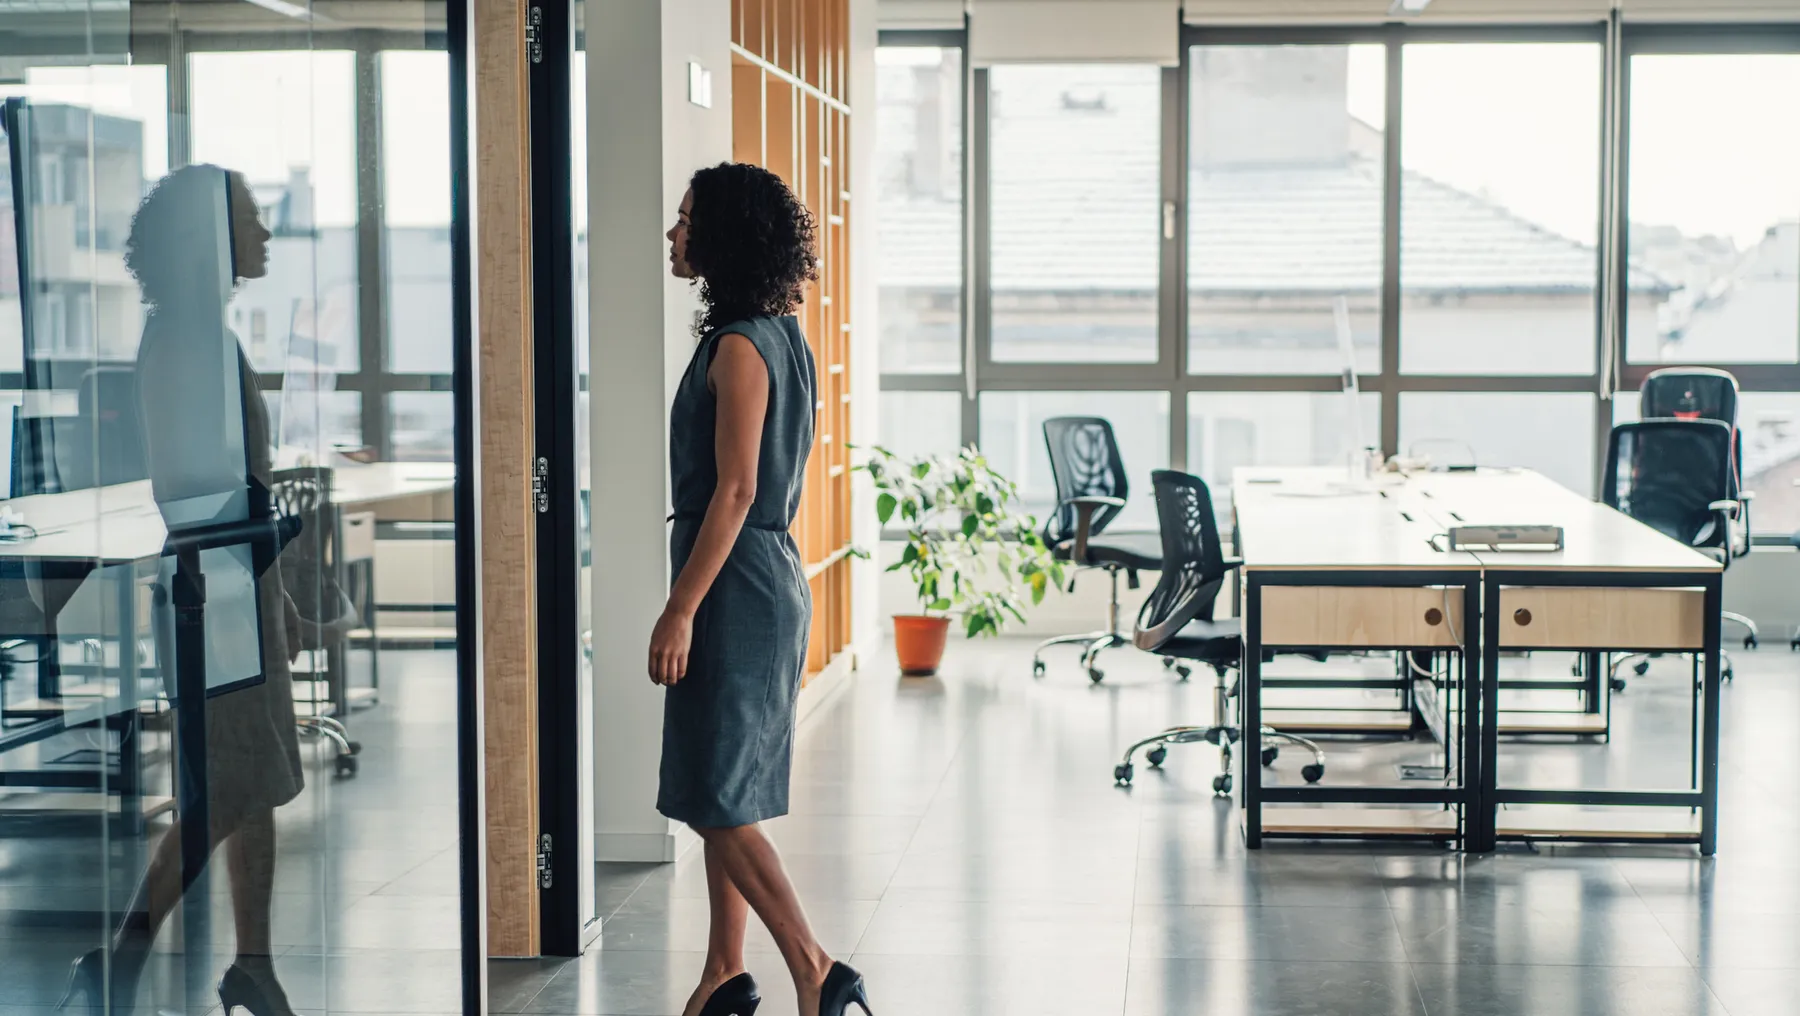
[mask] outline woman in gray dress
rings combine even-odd
[[[775,938],[796,984],[800,1016],[841,1016],[853,1002],[869,1013],[861,975],[827,955],[814,936],[778,854],[757,823],[787,813],[796,698],[806,657],[813,605],[797,548],[789,532],[797,512],[814,429],[816,378],[812,355],[792,313],[817,268],[813,218],[778,177],[754,165],[724,164],[696,172],[668,235],[672,274],[698,283],[705,308],[698,345],[673,401],[670,430],[673,588],[649,643],[649,677],[667,688],[658,808],[664,815],[690,825],[703,839],[712,918],[706,967],[684,1016],[751,1016],[760,1000],[742,955],[748,914],[753,908]]]

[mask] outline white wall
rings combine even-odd
[[[876,99],[874,58],[877,41],[877,0],[850,0],[850,102],[852,113],[850,182],[852,207],[867,207],[870,213],[851,216],[851,393],[851,443],[862,447],[879,442],[880,349],[877,220],[872,211],[874,197]],[[871,561],[852,564],[852,648],[859,660],[867,658],[882,638],[885,616],[880,605],[881,573]],[[865,474],[857,473],[852,480],[852,539],[857,546],[872,549],[879,542],[879,527],[874,516],[872,486]]]
[[[648,637],[663,604],[669,578],[666,546],[668,403],[695,344],[691,332],[697,305],[692,288],[667,274],[664,235],[694,169],[730,158],[729,0],[620,0],[590,10],[591,23],[605,28],[589,34],[588,92],[591,362],[597,366],[592,378],[593,531],[594,731],[594,814],[596,858],[603,860],[672,861],[676,845],[671,823],[656,812],[663,694],[644,674]],[[687,102],[687,65],[691,59],[713,72],[713,106],[706,110]]]

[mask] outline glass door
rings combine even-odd
[[[591,655],[586,214],[585,57],[581,27],[583,0],[541,6],[531,76],[535,348],[539,575],[540,869],[542,948],[545,955],[576,955],[597,932],[592,833],[592,678]]]

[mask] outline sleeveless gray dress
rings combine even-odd
[[[762,429],[756,497],[736,543],[696,613],[686,676],[666,691],[658,810],[669,818],[703,828],[736,827],[783,815],[788,807],[796,703],[810,636],[812,602],[798,549],[789,532],[797,512],[814,431],[816,380],[814,361],[794,316],[739,321],[710,333],[700,342],[672,401],[670,437],[672,504],[671,560],[677,577],[687,560],[717,484],[715,448],[716,398],[706,380],[720,335],[731,333],[747,336],[764,360],[769,376],[769,400]]]

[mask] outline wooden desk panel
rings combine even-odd
[[[1563,587],[1507,587],[1500,589],[1500,646],[1507,649],[1594,649],[1700,651],[1704,644],[1704,595],[1700,590],[1678,589],[1567,586]]]
[[[1464,631],[1461,591],[1416,587],[1349,587],[1267,586],[1262,589],[1262,644],[1273,646],[1454,648],[1461,644],[1457,636]]]

